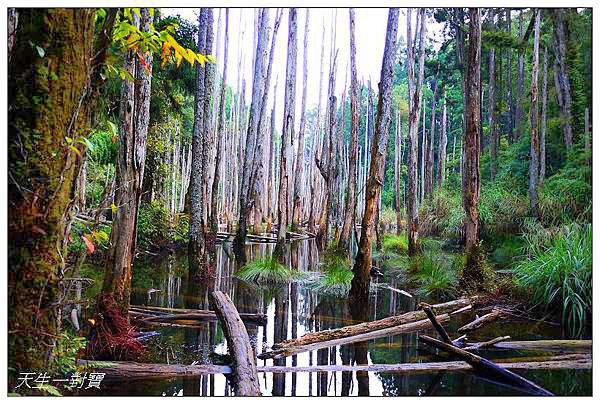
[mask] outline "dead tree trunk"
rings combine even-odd
[[[408,173],[407,217],[407,223],[409,255],[412,256],[417,254],[421,251],[418,240],[418,226],[417,199],[418,192],[417,181],[417,159],[418,140],[417,131],[421,105],[421,97],[419,97],[419,90],[422,85],[424,70],[424,46],[425,26],[423,17],[421,26],[419,52],[419,73],[417,81],[415,86],[414,79],[414,63],[415,57],[413,51],[411,24],[411,15],[412,9],[409,8],[407,12],[407,47],[409,102]],[[419,13],[424,14],[423,8]]]
[[[401,109],[399,106],[397,113],[395,144],[395,188],[396,194],[395,198],[396,216],[396,234],[401,235],[402,223],[401,224],[402,217],[402,207],[401,190],[402,168],[402,118]]]
[[[359,122],[358,111],[358,82],[356,66],[355,22],[354,21],[354,9],[350,7],[349,12],[350,46],[351,79],[350,90],[351,126],[351,134],[349,154],[348,185],[344,222],[338,246],[342,250],[349,251],[352,227],[355,219],[356,201],[356,159],[353,157],[357,154]]]
[[[540,126],[541,126],[540,133],[540,160],[539,177],[538,184],[539,182],[539,187],[543,187],[545,178],[546,164],[545,165],[546,155],[546,118],[547,96],[547,66],[548,62],[547,57],[547,49],[548,48],[544,47],[543,75],[542,92],[541,119]]]
[[[469,49],[466,70],[466,92],[465,96],[466,114],[466,129],[464,145],[464,172],[465,190],[463,200],[463,204],[465,212],[466,248],[467,259],[463,273],[463,280],[479,285],[483,278],[479,257],[479,218],[478,205],[480,193],[480,138],[479,134],[480,116],[480,95],[479,91],[480,83],[481,37],[481,22],[480,9],[472,7],[469,11],[470,16],[469,31]]]
[[[498,135],[496,125],[495,94],[495,48],[492,46],[489,51],[488,62],[489,77],[488,86],[488,128],[491,143],[490,147],[491,163],[490,161],[491,180],[494,181],[496,177],[498,164],[497,162],[498,142]],[[494,17],[492,13],[491,17],[492,31],[495,31]]]
[[[301,224],[302,212],[303,212],[302,199],[304,195],[304,188],[305,140],[306,110],[307,85],[308,73],[308,67],[307,50],[309,26],[309,13],[310,9],[306,7],[306,16],[304,32],[303,74],[303,85],[299,135],[295,172],[294,195],[293,217],[292,224],[292,231],[297,231]]]
[[[554,21],[555,21],[556,55],[556,59],[558,63],[558,86],[557,91],[560,92],[562,101],[561,105],[562,113],[562,119],[564,142],[567,150],[571,150],[573,145],[572,120],[572,102],[571,87],[567,69],[567,54],[566,37],[564,21],[564,9],[554,9],[555,16]]]
[[[277,244],[274,251],[274,255],[280,260],[283,256],[283,250],[287,230],[288,204],[288,176],[287,171],[288,139],[293,136],[295,117],[296,79],[297,45],[297,8],[290,8],[288,17],[289,21],[288,44],[286,71],[285,92],[283,122],[281,141],[281,148],[279,190],[278,223],[278,227]]]
[[[390,119],[392,83],[396,49],[399,13],[399,8],[389,8],[385,45],[379,87],[379,98],[375,128],[372,144],[372,158],[370,168],[369,181],[367,185],[365,197],[365,212],[363,216],[361,232],[361,239],[353,270],[354,275],[349,296],[358,304],[365,303],[365,299],[368,295],[372,262],[371,256],[372,250],[374,216],[383,183],[384,167],[387,144],[387,136]]]
[[[438,165],[437,186],[438,192],[442,189],[445,176],[446,166],[446,158],[447,136],[447,112],[446,99],[445,94],[442,94],[442,121],[441,123],[442,127],[440,137],[438,156]],[[454,141],[457,140],[455,136]]]
[[[537,214],[537,191],[539,179],[539,169],[540,147],[538,133],[538,76],[539,54],[540,26],[540,9],[534,9],[534,17],[535,21],[534,30],[534,45],[532,61],[531,96],[530,110],[531,126],[530,151],[529,184],[530,208],[534,214]]]
[[[221,148],[224,141],[223,132],[225,121],[225,91],[227,75],[228,48],[229,34],[229,8],[226,8],[225,13],[225,26],[224,49],[223,72],[220,89],[220,93],[218,125],[216,137],[217,148],[215,158],[215,163],[211,197],[211,204],[210,227],[212,232],[214,233],[218,232],[219,221],[217,207],[217,197],[219,186],[220,174]]]

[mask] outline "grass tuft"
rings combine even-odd
[[[295,269],[283,265],[276,259],[272,257],[264,257],[250,262],[243,267],[240,271],[235,274],[236,277],[247,282],[262,283],[283,283],[298,280],[302,278],[303,274]]]

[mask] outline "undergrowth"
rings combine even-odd
[[[303,274],[294,268],[286,267],[288,266],[281,264],[275,257],[263,257],[248,263],[235,274],[236,277],[247,282],[262,283],[284,283],[296,280],[302,279]]]

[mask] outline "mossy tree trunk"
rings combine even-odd
[[[372,246],[375,214],[383,183],[385,158],[387,146],[387,136],[391,116],[393,68],[396,54],[399,12],[399,8],[390,8],[389,10],[385,44],[380,78],[377,113],[374,135],[371,147],[372,157],[365,197],[365,210],[362,221],[361,236],[353,270],[354,275],[351,286],[350,295],[351,299],[363,301],[364,297],[368,295],[372,262]]]
[[[537,215],[538,196],[539,168],[540,152],[540,148],[538,130],[538,77],[539,55],[540,29],[540,9],[534,9],[534,17],[535,21],[534,30],[534,46],[532,58],[531,99],[530,108],[530,119],[531,124],[530,147],[529,185],[530,207],[533,213]]]
[[[8,303],[11,308],[8,315],[9,332],[8,336],[9,366],[18,370],[40,370],[46,367],[60,324],[60,311],[51,304],[56,302],[59,283],[65,268],[66,244],[69,234],[76,194],[76,185],[84,151],[81,145],[76,146],[78,153],[71,149],[66,137],[75,138],[89,135],[91,108],[87,100],[95,89],[90,79],[94,69],[94,33],[95,11],[91,9],[48,9],[19,9],[19,23],[8,69],[8,159],[9,163],[8,202],[10,208],[8,219]]]

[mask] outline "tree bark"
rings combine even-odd
[[[85,136],[89,133],[92,110],[88,99],[98,84],[89,80],[96,66],[90,63],[94,55],[94,32],[95,10],[83,8],[69,9],[49,8],[19,9],[19,19],[22,23],[16,32],[8,66],[8,206],[8,303],[12,309],[8,311],[8,365],[19,371],[31,371],[47,369],[49,354],[60,326],[60,313],[51,306],[56,301],[59,283],[65,266],[66,244],[74,211],[75,186],[82,161],[81,157],[69,148],[65,137]],[[30,41],[44,49],[43,59],[30,45]],[[82,146],[75,145],[80,154],[86,153]],[[33,102],[31,96],[39,97],[40,102]]]
[[[537,215],[537,203],[538,205],[537,191],[539,179],[539,170],[540,148],[538,133],[538,77],[539,55],[540,25],[540,9],[534,9],[534,17],[535,21],[534,32],[534,46],[532,58],[531,100],[530,107],[531,128],[530,145],[529,187],[530,207],[533,213]]]
[[[466,248],[467,260],[463,273],[463,279],[478,283],[484,278],[478,260],[479,228],[479,218],[478,205],[480,194],[480,138],[479,134],[480,116],[480,95],[479,91],[480,83],[481,37],[481,22],[480,9],[470,7],[469,38],[469,49],[466,70],[466,92],[465,96],[466,114],[466,130],[464,144],[464,170],[463,174],[465,185],[463,203],[465,214]]]
[[[281,148],[279,190],[278,223],[277,243],[273,255],[279,259],[283,259],[283,251],[287,229],[288,187],[287,161],[288,149],[288,139],[293,138],[295,117],[296,80],[297,46],[297,8],[290,8],[288,16],[289,23],[285,87],[284,110],[281,143]]]
[[[445,176],[446,166],[446,158],[447,136],[447,113],[446,98],[444,93],[442,96],[443,100],[442,111],[442,126],[439,145],[438,160],[438,171],[437,188],[439,192],[442,189]],[[454,141],[457,140],[455,136]]]
[[[212,185],[211,202],[210,228],[211,232],[215,233],[219,231],[218,204],[217,198],[220,179],[221,154],[222,144],[224,141],[223,133],[225,122],[225,92],[227,76],[228,49],[229,35],[229,8],[225,8],[225,15],[224,53],[223,66],[223,74],[221,79],[219,108],[218,113],[219,113],[216,139],[217,151],[216,149],[213,181]],[[219,15],[219,22],[221,17]]]
[[[561,93],[561,104],[562,114],[561,118],[563,129],[564,142],[567,150],[571,150],[573,145],[572,112],[572,98],[571,87],[567,69],[567,52],[566,37],[564,21],[563,9],[554,9],[555,17],[555,32],[556,42],[555,44],[557,51],[556,59],[558,63],[558,82],[559,86],[557,90]]]
[[[367,185],[365,197],[365,212],[362,219],[361,238],[358,251],[353,269],[354,276],[351,283],[350,297],[357,303],[361,301],[365,304],[365,299],[368,295],[372,262],[373,221],[377,203],[383,183],[384,175],[383,169],[385,162],[388,129],[390,120],[392,84],[396,50],[399,13],[399,8],[389,8],[385,45],[379,87],[379,98],[374,136],[371,147],[372,148],[369,181]]]
[[[517,71],[517,84],[516,105],[515,128],[515,140],[519,140],[522,135],[523,122],[523,108],[524,68],[524,55],[525,51],[524,48],[520,48],[518,52]],[[523,26],[522,9],[519,14],[519,38],[523,38]]]
[[[408,242],[409,246],[408,250],[409,256],[417,255],[421,250],[418,240],[418,223],[417,200],[418,193],[417,184],[417,164],[418,160],[417,156],[418,142],[417,134],[421,103],[421,98],[419,94],[423,79],[424,69],[424,47],[425,23],[421,24],[419,52],[419,72],[416,86],[414,83],[414,57],[412,41],[411,24],[411,15],[412,9],[409,8],[407,12],[407,49],[408,71],[409,104],[408,171],[407,220]],[[420,8],[420,13],[424,16],[424,10]]]
[[[356,201],[356,159],[353,157],[357,154],[358,142],[359,119],[358,114],[358,80],[356,66],[356,51],[355,34],[354,9],[350,7],[349,12],[350,48],[351,82],[350,87],[351,133],[349,154],[348,183],[347,197],[345,209],[345,213],[343,226],[338,247],[345,251],[349,251],[350,247],[351,233],[352,227],[355,219]]]
[[[495,87],[495,47],[492,46],[489,51],[488,60],[489,79],[488,84],[488,129],[491,143],[490,150],[491,159],[490,164],[491,180],[494,181],[496,177],[498,165],[497,159],[498,147],[498,134],[496,124]],[[495,31],[494,17],[492,13],[491,17],[492,31]]]
[[[149,120],[152,54],[145,56],[149,71],[138,61],[134,50],[128,50],[123,67],[135,78],[135,82],[126,79],[122,84],[120,114],[119,147],[116,165],[116,179],[115,204],[117,208],[111,231],[111,247],[103,281],[102,294],[107,295],[117,304],[123,317],[127,317],[128,313],[131,283],[131,267],[135,251],[137,230],[137,217],[140,203],[146,151],[146,142]],[[141,9],[141,32],[149,32],[152,21],[148,9]],[[135,17],[138,22],[140,17]]]
[[[292,231],[297,231],[301,223],[302,214],[303,210],[302,201],[304,190],[305,139],[306,111],[307,83],[308,75],[308,57],[307,53],[309,24],[309,13],[310,9],[306,7],[306,16],[304,32],[303,74],[303,84],[299,134],[298,147],[295,170],[293,218],[292,223]]]

